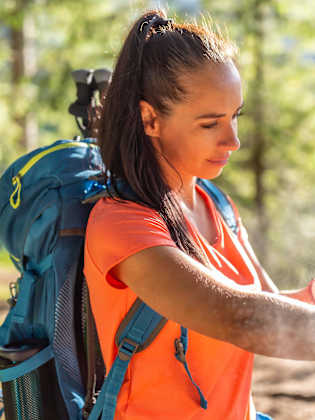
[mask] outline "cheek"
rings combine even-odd
[[[174,126],[168,126],[163,130],[161,130],[161,136],[159,140],[160,148],[162,153],[169,159],[173,159],[177,160],[185,146],[185,137],[182,130],[176,125]]]
[[[209,130],[202,129],[199,127],[192,127],[191,123],[188,124],[188,119],[178,117],[176,123],[164,125],[160,132],[161,136],[159,140],[160,148],[161,153],[175,166],[188,168],[193,167],[197,164],[200,164],[200,160],[206,158],[216,143],[216,133]]]
[[[175,164],[180,161],[182,160],[183,150],[183,144],[180,142],[171,141],[169,142],[164,143],[163,150],[163,154],[171,163]]]

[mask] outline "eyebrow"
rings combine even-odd
[[[213,113],[206,113],[208,114],[203,114],[196,117],[195,119],[207,119],[205,118],[211,119],[220,118],[226,116],[226,114],[225,113],[221,114]],[[236,112],[237,112],[243,108],[244,104],[244,102],[237,108]]]

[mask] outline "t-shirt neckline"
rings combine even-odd
[[[212,200],[206,192],[197,184],[196,184],[195,188],[197,192],[201,197],[204,201],[209,212],[209,216],[211,217],[214,222],[215,231],[216,233],[216,240],[210,243],[198,229],[194,224],[190,222],[188,218],[185,215],[185,218],[186,222],[195,235],[199,236],[204,242],[210,246],[214,247],[220,243],[221,239],[221,231],[218,216],[215,205]]]

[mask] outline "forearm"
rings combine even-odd
[[[120,269],[115,271],[115,275],[132,289],[141,299],[158,312],[167,318],[207,336],[231,343],[248,351],[274,357],[279,357],[306,360],[315,360],[315,307],[273,293],[263,292],[255,292],[244,286],[239,286],[216,270],[209,269],[175,248],[159,247],[144,250],[120,264]]]
[[[250,352],[267,356],[301,360],[315,360],[315,307],[288,298],[276,293],[251,291],[245,286],[239,286],[232,282],[227,282],[225,277],[218,272],[205,270],[204,278],[200,277],[200,284],[209,285],[206,289],[209,295],[208,299],[200,297],[198,301],[198,315],[193,319],[199,322],[191,324],[191,328],[208,336],[229,342]],[[220,328],[214,329],[213,322],[218,322]],[[206,308],[208,308],[208,316],[205,316]],[[216,308],[221,308],[215,314]]]
[[[301,360],[315,360],[315,312],[314,307],[276,294],[265,292],[257,294],[251,292],[246,296],[239,296],[239,302],[235,302],[235,316],[234,320],[235,330],[235,335],[233,339],[234,344],[249,351],[267,356]],[[247,309],[242,310],[242,307]]]

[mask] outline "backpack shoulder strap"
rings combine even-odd
[[[198,178],[197,183],[210,197],[213,201],[216,207],[231,230],[237,235],[239,230],[238,219],[238,214],[236,214],[236,211],[227,195],[218,187],[208,180]]]
[[[148,306],[138,298],[128,312],[125,318],[122,322],[116,334],[115,341],[118,346],[118,353],[110,370],[105,380],[95,405],[88,419],[91,420],[97,420],[101,417],[102,420],[113,420],[114,418],[118,394],[122,385],[128,366],[135,353],[141,351],[149,345],[164,326],[167,320]]]

